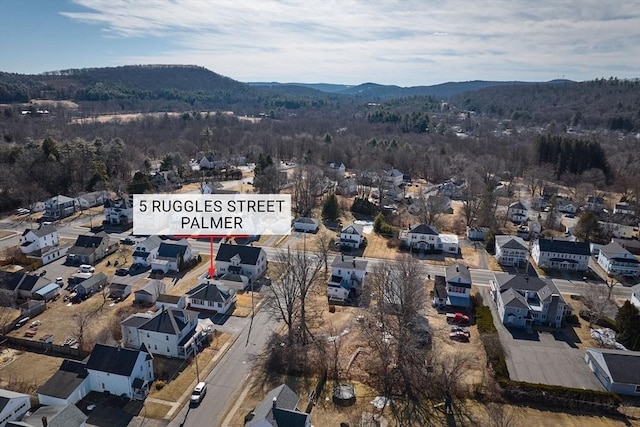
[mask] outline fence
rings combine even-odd
[[[24,339],[15,337],[3,336],[1,339],[0,344],[9,347],[19,350],[26,350],[44,354],[67,357],[78,358],[83,358],[86,354],[78,348],[39,341]]]

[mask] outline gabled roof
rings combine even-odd
[[[89,278],[79,283],[80,284],[76,285],[86,289],[89,289],[103,282],[106,282],[107,278],[105,274],[102,272],[98,272]]]
[[[159,247],[157,256],[160,258],[169,258],[174,259],[180,256],[180,255],[184,255],[187,249],[190,245],[186,239],[181,240],[176,242],[162,242]]]
[[[194,311],[176,308],[167,308],[157,312],[155,316],[139,327],[140,330],[169,334],[174,335],[179,335],[188,325],[190,321],[198,318],[198,313]]]
[[[550,300],[551,296],[554,294],[560,295],[560,299],[564,302],[564,301],[559,291],[555,285],[550,279],[544,278],[519,275],[513,275],[505,273],[496,273],[495,278],[501,293],[512,288],[516,290],[529,291],[536,291],[541,301]]]
[[[139,356],[142,351],[119,347],[110,346],[98,343],[96,344],[87,361],[86,365],[87,369],[123,376],[130,376],[135,368]]]
[[[18,285],[26,274],[23,272],[12,272],[0,271],[0,288],[13,291]]]
[[[262,248],[258,247],[242,245],[235,245],[224,243],[220,245],[215,261],[228,262],[236,255],[239,255],[241,264],[248,265],[257,265],[260,255],[263,250]]]
[[[513,209],[526,210],[528,209],[524,206],[524,205],[519,199],[518,201],[510,204],[508,208],[511,210]]]
[[[446,281],[444,276],[436,275],[434,279],[434,296],[440,299],[444,299],[447,297],[446,286]]]
[[[139,244],[143,245],[149,250],[151,250],[157,248],[161,245],[162,241],[159,236],[155,235],[151,235],[141,242]]]
[[[110,236],[105,232],[101,232],[94,235],[79,235],[76,240],[74,247],[93,248],[100,246],[105,238],[108,242]]]
[[[354,268],[358,270],[366,270],[367,265],[369,261],[362,259],[358,259],[357,257],[353,256],[340,255],[335,257],[332,263],[332,268],[345,268],[352,269]]]
[[[415,234],[433,235],[437,235],[439,234],[439,230],[434,226],[425,224],[419,224],[410,229],[409,232]]]
[[[511,249],[528,251],[528,246],[523,239],[517,236],[505,235],[496,235],[495,238],[496,246],[507,249]]]
[[[364,226],[361,224],[351,223],[344,227],[341,231],[341,233],[352,234],[357,234],[361,236],[363,235]]]
[[[458,285],[470,285],[472,282],[470,272],[468,268],[464,265],[458,263],[451,265],[447,266],[445,270],[445,277],[447,283],[452,283]]]
[[[622,256],[626,255],[630,256],[630,261],[638,261],[628,250],[624,249],[621,245],[617,243],[612,241],[612,242],[600,248],[600,253],[604,255],[608,258],[611,258],[617,255],[622,255]]]
[[[250,427],[261,424],[265,422],[274,427],[304,427],[308,419],[308,414],[297,410],[297,406],[299,399],[298,395],[290,388],[286,384],[282,384],[269,392],[254,411],[254,418],[245,424],[246,427]]]
[[[527,303],[524,295],[521,290],[517,290],[513,288],[509,288],[500,294],[500,298],[502,299],[504,306],[507,306],[517,308],[521,308],[528,309],[529,307]]]
[[[17,289],[24,291],[31,291],[34,289],[39,289],[39,287],[43,287],[50,283],[49,280],[39,276],[29,274],[25,274],[24,278]]]
[[[229,298],[235,293],[235,290],[227,287],[221,284],[214,284],[202,283],[186,293],[191,298],[222,303],[226,303]]]
[[[38,394],[64,399],[68,398],[87,377],[88,375],[85,362],[66,359],[64,359],[60,367],[48,381],[37,390]]]
[[[23,418],[21,422],[22,424],[17,423],[13,425],[40,427],[43,425],[42,419],[46,418],[48,427],[72,427],[84,425],[84,424],[88,418],[75,404],[70,404],[68,405],[42,406],[35,411],[30,415]]]
[[[56,228],[52,225],[48,224],[41,224],[37,229],[33,229],[29,228],[24,230],[22,236],[24,236],[31,232],[36,236],[38,237],[42,237],[56,232]]]
[[[404,176],[404,174],[402,172],[395,168],[392,168],[387,174],[387,176],[392,177]]]
[[[71,202],[75,203],[75,199],[63,195],[59,195],[51,198],[46,201],[45,203],[50,204],[60,204],[71,203]]]
[[[2,389],[0,389],[0,411],[2,411],[7,404],[11,399],[18,398],[27,398],[27,400],[30,396],[26,394],[16,392],[8,390]]]
[[[537,243],[538,243],[541,252],[567,253],[568,254],[583,255],[590,256],[591,252],[589,243],[583,242],[576,242],[551,239],[538,239]]]
[[[300,217],[294,220],[295,223],[312,224],[317,226],[319,223],[320,222],[316,219],[308,217]]]
[[[607,370],[612,382],[626,384],[640,385],[640,351],[617,350],[600,348],[590,348],[586,351],[591,353],[600,363],[605,370]]]
[[[165,303],[176,304],[184,297],[174,295],[164,294],[160,293],[156,299],[157,304],[158,303]]]

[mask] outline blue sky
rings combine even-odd
[[[368,82],[411,86],[480,79],[540,81],[563,78],[582,81],[601,77],[640,78],[640,0],[619,0],[612,2],[585,0],[453,0],[358,0],[0,0],[0,71],[35,73],[62,69],[140,64],[196,64],[239,81],[262,81],[357,84]]]

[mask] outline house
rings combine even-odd
[[[605,208],[605,203],[603,197],[593,195],[589,195],[587,199],[587,201],[584,207],[585,209],[593,211],[600,211]]]
[[[214,281],[210,283],[206,282],[198,285],[186,293],[187,307],[196,310],[213,311],[219,313],[227,313],[234,305],[237,299],[236,290],[228,287],[218,281]]]
[[[522,238],[516,236],[502,235],[497,235],[495,238],[495,258],[500,265],[507,266],[519,266],[527,263],[528,253],[529,248]]]
[[[156,300],[156,307],[158,310],[162,310],[166,308],[177,308],[182,309],[186,307],[186,302],[184,296],[180,296],[165,294],[159,294]]]
[[[173,242],[163,241],[158,248],[158,252],[156,258],[151,263],[151,269],[155,271],[159,270],[166,274],[168,271],[178,272],[185,268],[185,264],[191,261],[193,255],[191,247],[186,238],[179,241]]]
[[[576,242],[553,239],[544,239],[540,238],[533,243],[531,254],[533,260],[538,267],[543,268],[557,269],[573,271],[587,271],[590,254],[590,248],[589,243],[583,242]]]
[[[327,288],[327,295],[330,300],[345,301],[356,296],[364,287],[364,283],[368,261],[363,259],[359,259],[353,256],[340,255],[335,257],[332,263],[332,273],[329,280]]]
[[[439,230],[434,226],[423,224],[419,224],[407,230],[402,231],[399,236],[403,246],[407,247],[413,250],[429,252],[444,252],[458,254],[458,239],[456,235],[446,234],[440,234]]]
[[[447,304],[446,280],[444,276],[436,275],[434,278],[434,287],[432,303],[434,307],[444,308]]]
[[[142,287],[134,292],[134,304],[145,305],[151,305],[155,304],[159,295],[166,292],[166,283],[159,280],[152,280],[147,283]]]
[[[150,386],[154,379],[153,358],[144,346],[139,349],[131,349],[106,345],[97,343],[87,361],[86,366],[89,376],[92,391],[103,392],[108,392],[114,395],[128,397],[129,399],[142,400],[147,396]]]
[[[202,156],[198,164],[201,169],[217,170],[221,170],[227,167],[228,165],[227,161],[222,159],[216,159],[214,153],[210,152]]]
[[[364,226],[361,224],[352,223],[342,228],[340,235],[339,245],[342,247],[348,247],[357,249],[363,246],[366,241],[364,234]]]
[[[155,259],[157,255],[159,247],[162,242],[159,236],[151,235],[144,240],[137,243],[134,249],[133,255],[133,264],[140,264],[146,267],[149,267]]]
[[[269,392],[260,404],[251,412],[251,419],[245,422],[245,427],[311,427],[310,415],[300,410],[297,406],[299,402],[299,396],[290,388],[286,384],[282,384]]]
[[[96,191],[79,195],[76,199],[77,204],[78,208],[83,210],[98,206],[102,206],[109,197],[108,191],[104,190],[99,190],[101,191]]]
[[[42,224],[36,229],[25,229],[20,238],[20,249],[22,253],[27,254],[50,247],[59,245],[59,239],[55,226],[48,224]]]
[[[548,206],[548,200],[546,199],[541,196],[536,196],[531,199],[531,208],[538,211],[542,211],[544,209]]]
[[[575,214],[578,210],[578,206],[575,205],[571,199],[558,198],[557,201],[557,208],[558,212]]]
[[[21,317],[30,317],[32,318],[40,314],[46,310],[46,305],[45,301],[41,300],[27,300],[26,302],[18,306],[20,313]]]
[[[587,348],[585,355],[585,361],[605,388],[609,392],[621,395],[640,396],[640,352],[635,351],[617,350],[601,348]]]
[[[194,311],[170,307],[166,307],[152,314],[138,313],[130,316],[121,322],[121,328],[123,344],[128,348],[138,349],[142,346],[150,353],[167,357],[186,359],[194,354],[198,346],[205,337],[196,334],[196,327],[198,323],[198,313]]]
[[[107,225],[128,228],[133,225],[133,196],[129,194],[129,197],[124,197],[116,199],[107,199],[104,204],[104,208],[105,222]]]
[[[0,426],[5,426],[8,421],[20,420],[27,411],[31,408],[30,399],[30,395],[24,394],[2,389],[0,389]]]
[[[640,255],[640,241],[636,239],[625,239],[615,238],[615,237],[611,240],[621,245],[622,247],[630,252],[635,255]]]
[[[609,276],[619,275],[629,277],[635,277],[639,275],[640,269],[640,260],[616,242],[612,242],[602,247],[601,246],[597,259],[598,264],[604,269]]]
[[[438,194],[447,196],[455,200],[459,200],[462,196],[466,187],[466,183],[463,181],[456,178],[453,178],[438,185]]]
[[[24,417],[20,422],[9,422],[6,427],[85,427],[89,417],[82,412],[76,405],[72,404],[67,405],[45,406],[40,407],[29,415]]]
[[[555,285],[550,279],[545,278],[514,275],[503,273],[495,273],[495,279],[490,281],[492,297],[497,307],[500,321],[507,326],[524,327],[530,327],[534,324],[550,325],[557,328],[561,326],[564,316],[570,312],[570,308],[566,303]]]
[[[453,209],[451,205],[451,200],[449,196],[443,195],[438,194],[438,195],[431,194],[427,196],[426,195],[425,206],[427,210],[448,214],[453,214]]]
[[[385,181],[389,184],[394,187],[396,187],[400,186],[403,182],[404,178],[404,174],[397,169],[393,168],[392,169],[386,172],[385,173]]]
[[[89,278],[81,282],[75,286],[74,290],[80,298],[88,297],[100,291],[108,283],[107,276],[102,272],[98,272]]]
[[[68,217],[76,212],[78,208],[76,199],[61,195],[57,195],[45,201],[45,211],[43,215],[43,219],[48,220],[57,220]]]
[[[59,368],[50,379],[37,390],[39,403],[42,405],[64,405],[75,404],[91,392],[91,384],[88,378],[89,373],[86,368],[86,362],[67,359],[64,359]]]
[[[638,236],[638,219],[633,216],[621,214],[610,215],[603,212],[599,216],[598,223],[602,232],[616,238],[621,238],[630,239]]]
[[[248,277],[250,282],[254,282],[265,274],[267,267],[267,258],[266,253],[263,248],[243,245],[234,245],[226,243],[221,243],[215,258],[216,270],[220,276],[229,273],[239,274]]]
[[[50,283],[33,293],[33,298],[38,300],[49,301],[56,299],[59,295],[61,291],[60,285],[54,283]]]
[[[24,274],[23,278],[16,290],[16,298],[24,300],[33,299],[36,292],[52,282],[48,279],[37,275],[29,274]]]
[[[17,290],[18,286],[23,279],[26,273],[20,272],[8,272],[0,270],[0,293],[1,295],[0,300],[3,306],[12,305],[15,301],[17,297]]]
[[[357,192],[358,186],[356,178],[346,178],[340,181],[339,180],[336,190],[336,194],[343,195],[347,197],[353,197]]]
[[[470,307],[471,304],[470,295],[472,283],[470,272],[468,268],[464,265],[457,263],[452,265],[447,266],[445,270],[445,278],[446,306],[466,308]]]
[[[319,228],[319,221],[314,218],[304,217],[300,217],[296,219],[295,218],[293,226],[295,231],[309,232],[316,233]]]
[[[638,206],[631,204],[627,202],[619,202],[615,204],[613,212],[615,216],[615,214],[617,214],[635,216],[638,214]]]
[[[508,219],[514,223],[519,224],[527,221],[528,217],[528,210],[524,204],[520,201],[512,203],[508,206],[507,215]]]
[[[217,279],[216,282],[223,284],[223,285],[236,290],[236,291],[240,291],[244,290],[249,287],[250,281],[248,277],[243,275],[232,273],[226,273]]]
[[[151,183],[154,189],[163,191],[168,190],[174,190],[182,187],[183,180],[177,173],[172,170],[167,171],[159,171],[151,177]]]
[[[109,296],[112,298],[123,300],[127,298],[131,293],[132,289],[131,284],[123,283],[112,282],[109,286]]]
[[[346,172],[346,167],[343,163],[339,162],[329,162],[328,165],[329,172],[332,176],[334,178],[343,178]]]
[[[109,235],[105,232],[101,232],[94,235],[79,235],[74,244],[67,252],[67,262],[73,265],[88,264],[93,265],[117,248],[117,244],[110,245]]]
[[[542,190],[541,196],[546,200],[550,200],[553,196],[557,196],[559,191],[558,187],[553,186],[549,185],[545,185]]]
[[[630,300],[630,302],[634,305],[640,310],[640,284],[636,284],[631,288],[632,292]]]

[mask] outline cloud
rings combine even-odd
[[[580,80],[606,75],[633,77],[640,75],[640,11],[635,0],[618,1],[612,6],[600,1],[542,0],[534,3],[506,1],[376,1],[258,0],[212,2],[200,0],[74,0],[86,10],[79,12],[61,12],[66,18],[100,27],[106,37],[125,38],[149,38],[164,45],[163,54],[148,56],[143,53],[113,58],[115,63],[194,63],[238,80],[319,81],[355,84],[365,81],[406,85],[430,84],[447,80],[494,79],[504,76],[510,79],[552,79],[564,74],[569,78]]]

